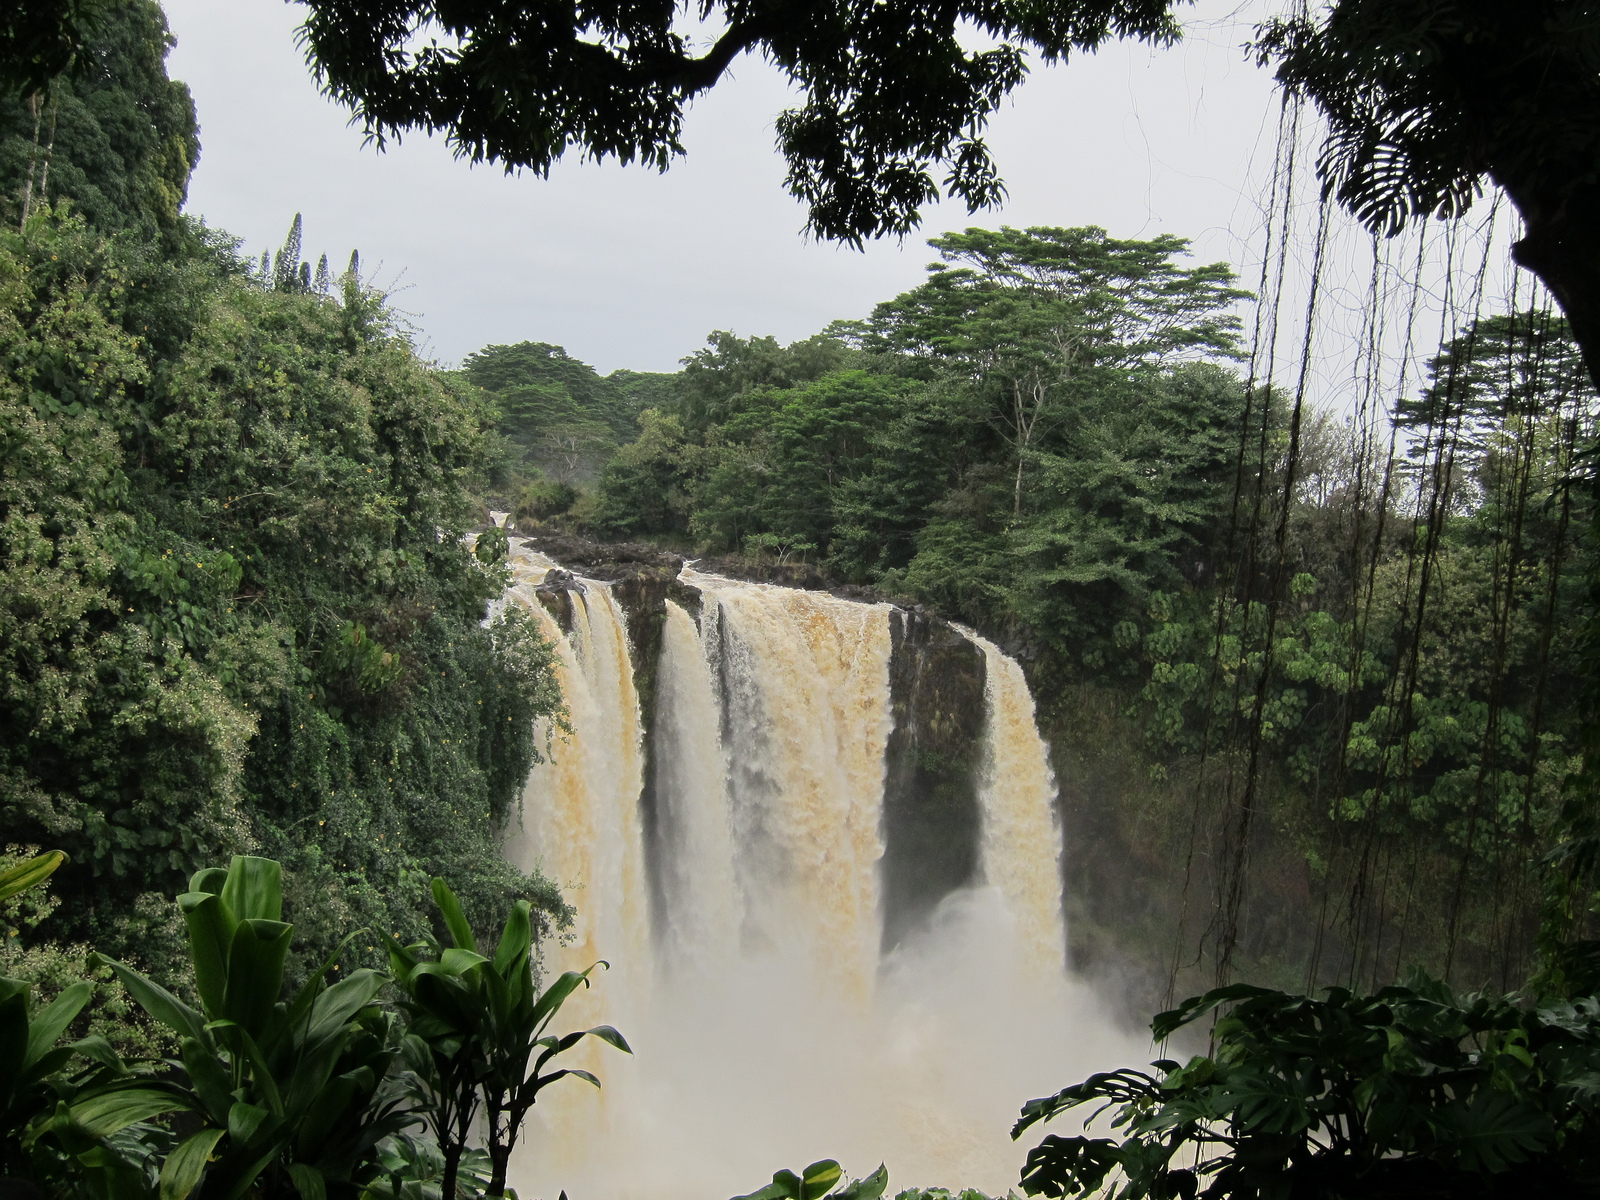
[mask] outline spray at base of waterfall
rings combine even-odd
[[[1001,1197],[1016,1184],[1027,1150],[1042,1134],[1011,1143],[1008,1132],[1023,1102],[1102,1070],[1150,1058],[1148,1039],[1121,1032],[1089,989],[1062,976],[1044,982],[1026,965],[1027,947],[998,889],[984,886],[947,896],[924,930],[908,939],[884,962],[873,997],[866,1002],[787,959],[752,957],[676,976],[665,963],[646,1010],[626,1030],[636,1056],[607,1054],[596,1066],[610,1095],[604,1104],[588,1085],[567,1080],[544,1092],[513,1173],[524,1200],[566,1192],[571,1200],[715,1200],[755,1190],[776,1171],[833,1156],[858,1177],[887,1162],[893,1193],[910,1186],[974,1187]],[[1060,1118],[1048,1132],[1073,1133],[1077,1126]],[[570,1131],[582,1128],[583,1146],[570,1144]]]

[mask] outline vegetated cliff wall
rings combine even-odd
[[[1021,629],[987,631],[1027,672],[1059,787],[1058,812],[1063,832],[1063,900],[1071,968],[1106,991],[1135,1028],[1166,1003],[1212,986],[1214,963],[1194,951],[1214,909],[1217,813],[1196,797],[1182,764],[1168,770],[1150,753],[1130,695],[1105,685],[1075,681]],[[696,569],[735,578],[822,591],[855,601],[895,603],[890,683],[894,725],[885,753],[883,951],[888,952],[926,921],[944,895],[979,880],[977,771],[982,757],[985,671],[982,652],[950,623],[921,607],[856,586],[837,587],[813,565],[725,559],[695,561]],[[1266,819],[1258,821],[1250,854],[1252,887],[1236,956],[1238,975],[1265,984],[1299,989],[1317,936],[1314,865],[1303,850],[1313,836],[1286,787],[1270,781],[1261,794]],[[666,599],[700,619],[700,591],[679,578],[685,559],[647,544],[598,542],[541,530],[529,538],[535,548],[579,575],[608,582],[626,614],[645,733],[643,820],[652,847],[657,839],[656,757],[651,737]],[[571,628],[571,593],[558,578],[539,592],[564,628]]]

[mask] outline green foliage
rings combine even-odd
[[[0,904],[24,891],[40,885],[66,861],[66,855],[60,851],[49,851],[10,865],[0,872]]]
[[[870,1175],[833,1190],[845,1175],[839,1163],[832,1159],[816,1161],[799,1174],[786,1170],[776,1172],[771,1183],[756,1191],[732,1200],[844,1200],[879,1200],[888,1184],[888,1172],[883,1165]],[[902,1197],[913,1193],[901,1193]]]
[[[779,145],[789,164],[787,187],[809,207],[808,229],[822,237],[851,241],[914,229],[922,206],[941,195],[933,173],[945,173],[944,190],[975,209],[997,202],[1005,193],[981,134],[988,117],[1025,75],[1025,50],[1032,48],[1048,63],[1122,35],[1166,42],[1178,36],[1165,0],[1116,0],[1103,4],[934,6],[902,0],[868,10],[844,4],[710,5],[697,14],[717,30],[717,41],[697,57],[673,6],[595,8],[576,20],[569,10],[515,4],[441,13],[421,4],[379,5],[367,0],[309,0],[303,39],[320,81],[380,139],[415,128],[445,130],[461,156],[544,172],[572,145],[582,154],[663,168],[683,150],[679,138],[684,107],[695,94],[713,85],[744,50],[764,54],[803,92],[803,104],[777,117]],[[408,38],[425,12],[451,46],[411,47]],[[957,36],[962,23],[977,25],[1000,41],[990,49],[968,50]],[[537,55],[528,54],[532,29],[539,29]]]
[[[320,961],[354,924],[413,931],[426,924],[426,880],[445,869],[469,881],[463,901],[478,920],[494,921],[521,897],[547,915],[565,911],[553,887],[500,862],[496,834],[535,755],[533,718],[560,709],[548,646],[520,614],[482,626],[487,601],[503,588],[501,568],[480,563],[462,539],[475,511],[468,495],[483,451],[485,413],[473,388],[428,370],[390,326],[380,299],[347,274],[341,297],[265,290],[246,278],[228,248],[182,224],[166,245],[99,238],[80,219],[47,214],[0,238],[0,349],[9,367],[0,392],[0,746],[0,805],[16,837],[62,845],[83,868],[63,889],[57,936],[94,941],[119,956],[163,945],[144,936],[151,892],[171,892],[219,848],[260,848],[284,861],[296,932]],[[160,979],[176,985],[182,961],[141,958]],[[347,951],[355,960],[381,961],[375,939]]]
[[[1486,176],[1509,190],[1519,205],[1535,196],[1554,202],[1585,186],[1568,164],[1592,163],[1599,151],[1593,87],[1596,35],[1583,7],[1556,3],[1444,5],[1430,0],[1341,0],[1325,10],[1271,20],[1260,30],[1258,52],[1263,62],[1275,62],[1282,85],[1315,101],[1329,120],[1328,138],[1318,165],[1326,188],[1372,228],[1393,233],[1410,219],[1461,213],[1481,191]]]
[[[877,308],[872,319],[783,347],[771,339],[716,333],[684,364],[673,409],[645,417],[644,430],[604,470],[594,522],[604,534],[685,539],[702,550],[812,555],[841,576],[934,603],[951,615],[988,625],[1023,619],[1064,653],[1106,661],[1113,627],[1154,590],[1179,588],[1206,573],[1227,520],[1243,388],[1218,362],[1236,355],[1238,322],[1229,309],[1242,296],[1225,265],[1181,266],[1187,243],[1177,237],[1117,241],[1098,228],[1006,230],[972,230],[931,240],[942,256],[924,285]]]
[[[570,485],[545,479],[536,479],[525,485],[517,495],[511,513],[513,521],[519,524],[525,522],[536,523],[569,511],[578,499],[578,492]]]
[[[513,345],[491,345],[468,356],[462,365],[462,376],[487,392],[497,412],[498,429],[510,442],[517,470],[552,475],[558,488],[591,477],[619,442],[636,434],[638,412],[663,391],[663,377],[634,372],[618,372],[603,378],[588,365],[568,355],[561,346],[526,342]]]
[[[198,1011],[140,973],[116,961],[108,964],[148,1014],[173,1030],[181,1049],[177,1080],[130,1082],[77,1098],[54,1122],[59,1128],[111,1134],[139,1120],[174,1112],[192,1113],[200,1122],[165,1157],[160,1176],[162,1200],[184,1200],[205,1177],[205,1195],[234,1200],[252,1189],[282,1190],[289,1180],[301,1196],[324,1196],[331,1186],[360,1184],[377,1171],[375,1148],[379,1140],[412,1122],[400,1099],[378,1095],[398,1048],[392,1019],[372,1005],[386,979],[378,972],[360,969],[329,985],[325,981],[338,965],[330,958],[290,995],[284,989],[293,927],[283,922],[283,886],[278,862],[236,855],[227,871],[214,867],[197,873],[178,903],[188,927],[191,959],[200,1005]],[[264,1175],[281,1177],[277,1185],[258,1183]]]
[[[79,0],[63,3],[53,0],[24,0],[10,6],[0,18],[0,89],[26,94],[46,88],[52,79],[70,68],[102,7],[98,0]]]
[[[1158,1042],[1224,1005],[1228,1009],[1212,1028],[1212,1051],[1183,1065],[1166,1059],[1155,1064],[1158,1076],[1130,1068],[1104,1073],[1024,1106],[1012,1136],[1086,1103],[1115,1111],[1112,1124],[1122,1139],[1050,1136],[1029,1152],[1021,1183],[1029,1195],[1082,1196],[1100,1188],[1123,1197],[1340,1196],[1468,1194],[1587,1194],[1600,1183],[1595,1070],[1600,1061],[1600,1003],[1592,998],[1530,1010],[1500,996],[1454,996],[1444,985],[1421,976],[1364,997],[1335,987],[1322,1000],[1240,985],[1217,989],[1156,1017],[1151,1028]]]
[[[0,193],[12,223],[25,211],[69,197],[92,224],[104,230],[135,229],[147,235],[174,228],[200,148],[194,105],[185,84],[168,80],[164,61],[173,41],[156,0],[125,0],[98,5],[86,21],[88,5],[51,5],[82,38],[71,70],[44,81],[38,77],[45,63],[59,63],[59,52],[45,52],[25,94],[8,87],[0,98]]]
[[[621,1034],[608,1025],[557,1036],[546,1032],[567,998],[580,987],[588,987],[593,966],[582,972],[566,972],[541,993],[535,986],[535,954],[530,906],[523,901],[513,908],[492,958],[484,956],[454,894],[442,879],[434,879],[431,890],[451,939],[448,946],[433,939],[407,946],[391,938],[388,951],[394,979],[403,992],[410,1023],[405,1049],[407,1064],[421,1084],[423,1108],[443,1156],[442,1195],[455,1196],[459,1167],[478,1114],[482,1112],[491,1167],[487,1196],[503,1196],[509,1159],[528,1113],[545,1087],[570,1075],[600,1087],[595,1075],[580,1069],[546,1069],[546,1065],[590,1035],[631,1054]]]

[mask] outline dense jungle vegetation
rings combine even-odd
[[[187,89],[165,78],[166,24],[156,4],[119,5],[92,70],[59,82],[42,104],[4,97],[0,162],[7,207],[0,245],[0,781],[0,815],[7,843],[67,850],[47,929],[58,944],[130,958],[166,981],[185,968],[169,900],[193,871],[235,851],[261,851],[285,863],[285,896],[305,953],[320,962],[357,926],[413,935],[423,927],[429,878],[448,872],[476,920],[495,922],[524,897],[544,920],[564,912],[554,888],[501,862],[496,839],[535,752],[533,718],[558,711],[546,644],[515,615],[480,625],[503,577],[464,543],[495,435],[481,392],[422,363],[354,269],[320,290],[294,236],[265,275],[239,260],[232,240],[178,212],[199,145]],[[383,957],[365,943],[342,949],[345,967]]]

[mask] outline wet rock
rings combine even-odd
[[[978,786],[985,718],[985,659],[981,650],[947,622],[916,607],[890,614],[894,645],[890,668],[891,711],[895,722],[886,746],[883,822],[886,849],[882,861],[883,901],[883,951],[890,951],[909,934],[925,924],[943,897],[979,881],[981,820]]]
[[[549,570],[542,582],[538,585],[538,589],[569,590],[584,591],[583,586],[571,571],[557,567]]]

